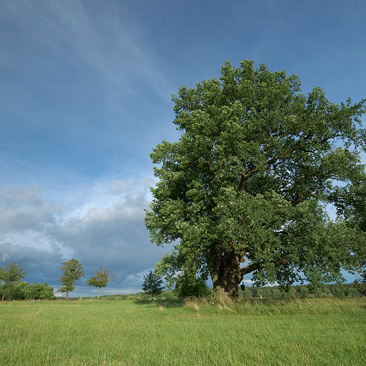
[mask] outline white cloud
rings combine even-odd
[[[133,183],[133,180],[131,179],[127,179],[129,180],[114,180],[109,183],[109,186],[111,194],[122,195],[124,194],[127,187]]]
[[[28,230],[41,231],[48,225],[55,223],[56,218],[60,211],[60,207],[54,203],[41,201],[40,192],[40,188],[22,189],[15,187],[5,187],[0,190],[0,232],[23,232]]]
[[[149,236],[144,224],[144,210],[148,205],[146,194],[148,187],[139,185],[137,181],[119,186],[120,194],[111,201],[107,190],[105,194],[106,205],[95,204],[100,200],[100,191],[96,201],[87,202],[82,209],[59,224],[49,228],[48,234],[56,240],[63,246],[70,248],[75,256],[88,262],[90,266],[96,267],[101,265],[110,266],[119,271],[121,280],[127,278],[127,276],[146,269],[152,267],[163,251],[150,243]]]

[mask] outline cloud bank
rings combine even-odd
[[[27,273],[26,281],[45,282],[59,288],[60,267],[63,261],[73,257],[81,262],[85,270],[85,278],[80,283],[74,295],[91,295],[95,291],[85,286],[85,279],[90,277],[96,269],[101,266],[109,268],[115,280],[109,285],[107,293],[123,293],[140,291],[143,275],[150,270],[166,250],[150,243],[148,232],[144,224],[144,209],[148,208],[149,188],[147,181],[138,182],[131,180],[127,181],[111,181],[107,184],[99,185],[87,202],[70,212],[60,203],[48,202],[42,199],[40,188],[21,189],[14,187],[6,187],[0,191],[1,222],[0,231],[0,266],[13,261],[23,266]]]

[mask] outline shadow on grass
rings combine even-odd
[[[134,300],[134,303],[138,305],[148,305],[151,307],[157,307],[172,308],[176,308],[183,307],[184,305],[184,301],[178,299],[174,299],[172,300]]]

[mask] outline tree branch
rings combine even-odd
[[[300,144],[311,137],[310,135],[306,135],[303,139],[299,139],[296,143],[282,154],[280,155],[276,155],[270,159],[265,163],[266,166],[270,165],[276,162],[275,166],[276,166],[289,157],[290,157],[293,152],[302,148]],[[239,185],[239,191],[243,190],[246,182],[253,174],[259,170],[259,169],[258,165],[242,174],[241,175],[241,179]]]
[[[261,267],[259,263],[253,263],[251,264],[246,267],[240,269],[240,273],[243,277],[246,274],[253,272],[255,270],[259,269]]]

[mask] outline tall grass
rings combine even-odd
[[[228,302],[217,304],[201,301],[188,301],[184,304],[165,302],[154,302],[136,303],[129,301],[101,301],[87,300],[68,302],[12,302],[0,304],[0,365],[160,365],[209,365],[366,365],[366,299],[310,299],[300,301],[244,302]]]

